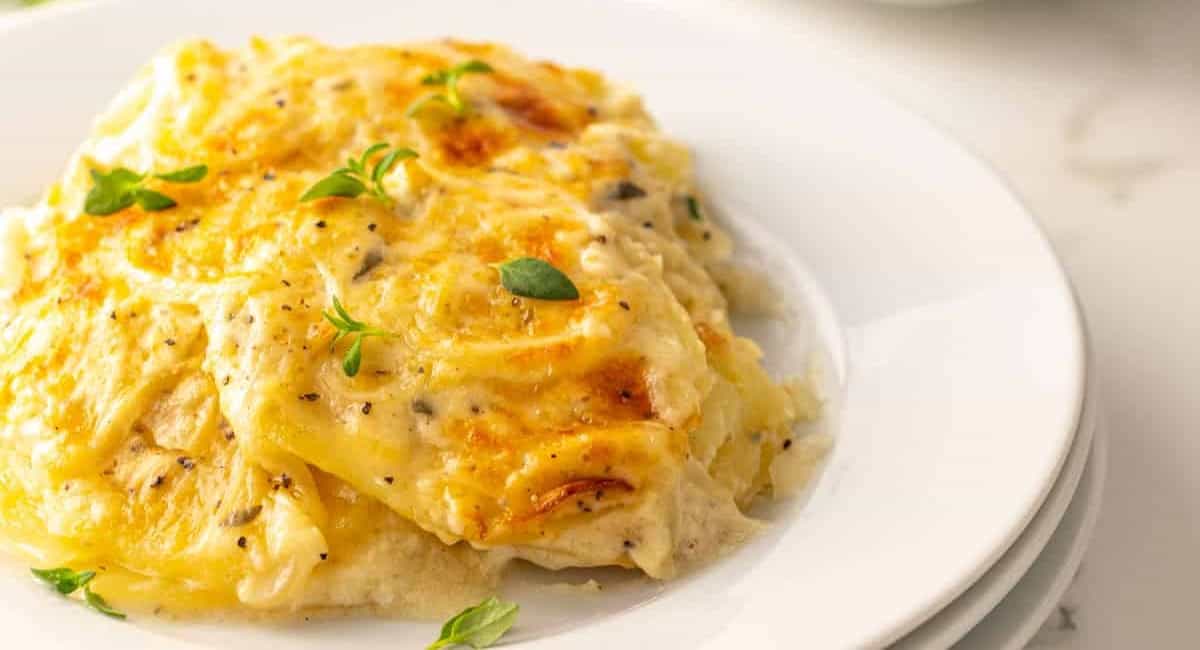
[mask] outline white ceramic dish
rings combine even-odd
[[[1084,557],[1102,505],[1108,454],[1107,433],[1102,422],[1097,427],[1090,459],[1074,498],[1048,545],[1027,573],[991,613],[955,646],[955,650],[1019,650],[1026,647],[1053,613],[1074,580]]]
[[[957,599],[913,631],[891,646],[891,650],[924,650],[949,647],[961,639],[986,617],[990,616],[1017,585],[1028,578],[1027,574],[1057,533],[1065,514],[1076,498],[1085,469],[1092,463],[1091,455],[1100,417],[1094,379],[1089,384],[1079,428],[1069,455],[1054,486],[1034,518],[1013,545],[982,577]]]
[[[765,267],[804,317],[804,327],[776,324],[756,328],[774,368],[794,370],[808,358],[812,342],[829,351],[828,378],[842,392],[838,444],[823,475],[805,503],[795,500],[764,513],[775,523],[768,534],[706,571],[662,589],[633,585],[605,602],[584,601],[567,609],[589,612],[566,623],[540,621],[535,613],[561,605],[564,597],[547,593],[523,602],[526,616],[510,638],[522,648],[691,647],[867,647],[888,644],[952,601],[1002,555],[1037,511],[1070,447],[1083,394],[1084,356],[1078,317],[1061,270],[1029,215],[989,170],[926,123],[862,88],[747,13],[691,3],[616,3],[597,0],[532,0],[517,4],[449,0],[433,3],[344,0],[338,4],[209,0],[203,3],[110,2],[49,7],[37,18],[9,19],[0,39],[0,81],[13,101],[0,104],[0,138],[7,150],[0,167],[0,202],[23,199],[54,177],[93,115],[146,57],[170,39],[198,34],[236,45],[253,33],[307,32],[336,42],[391,41],[445,35],[506,41],[531,54],[601,69],[640,88],[664,127],[696,148],[700,179],[719,211],[748,244],[744,257]],[[436,625],[386,621],[255,627],[113,623],[53,597],[24,580],[0,579],[0,623],[17,646],[115,648],[237,647],[364,648],[420,647],[436,634]]]

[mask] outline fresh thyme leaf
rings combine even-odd
[[[331,353],[339,340],[344,336],[348,334],[352,331],[352,326],[340,319],[326,312],[322,312],[324,317],[334,326],[337,331],[330,344]]]
[[[145,210],[151,212],[165,210],[176,206],[178,204],[171,198],[158,192],[142,188],[138,188],[133,194],[135,202]]]
[[[334,197],[349,198],[356,198],[365,192],[367,188],[361,181],[348,173],[344,173],[340,170],[319,181],[307,190],[300,198],[300,202],[306,202],[322,198]]]
[[[174,183],[194,183],[199,181],[206,177],[208,170],[208,166],[202,164],[181,169],[176,171],[163,174],[156,174],[155,177],[161,180]]]
[[[476,649],[489,647],[501,638],[515,623],[520,609],[517,604],[502,601],[493,596],[478,605],[466,609],[450,619],[443,626],[438,639],[426,649],[431,650],[461,645],[468,645]]]
[[[418,154],[413,150],[406,148],[398,148],[385,155],[375,167],[372,173],[372,182],[379,183],[383,178],[399,160],[417,157]]]
[[[113,194],[94,188],[88,193],[85,202],[85,213],[94,216],[108,216],[132,206],[134,202],[134,195],[130,193]]]
[[[511,260],[499,265],[502,286],[515,295],[545,300],[574,300],[579,298],[578,289],[566,275],[550,264],[540,259],[527,257]]]
[[[356,376],[360,368],[363,337],[359,336],[353,341],[344,358],[342,366],[344,372],[348,377],[352,377]]]
[[[493,68],[486,63],[478,60],[470,60],[452,69],[454,73],[460,76],[469,73],[490,73],[494,72]]]
[[[347,326],[356,330],[360,330],[366,328],[365,324],[352,318],[345,309],[339,299],[335,296],[333,299],[333,303],[335,310],[347,325]]]
[[[77,572],[64,567],[51,569],[30,569],[33,575],[54,587],[60,594],[69,595],[90,582],[97,574],[93,571],[87,571]]]
[[[132,206],[135,200],[134,193],[144,177],[124,168],[117,168],[106,174],[96,170],[91,170],[93,185],[85,199],[85,213],[95,216],[107,216]]]
[[[427,74],[421,80],[422,85],[444,85],[449,78],[450,73],[450,69],[443,69]]]
[[[365,338],[373,336],[395,336],[386,330],[374,328],[352,318],[335,295],[333,299],[333,307],[336,314],[332,314],[327,311],[321,312],[325,319],[332,324],[337,331],[331,342],[330,350],[334,350],[338,341],[346,336],[355,335],[354,340],[343,357],[342,366],[344,372],[349,378],[357,375],[361,366],[362,344]]]
[[[406,112],[406,117],[413,117],[418,113],[428,104],[436,102],[443,103],[454,108],[447,99],[445,95],[438,93],[426,96],[414,102]]]
[[[92,170],[92,175],[93,179],[100,180],[98,176],[117,187],[123,189],[136,187],[146,176],[122,167],[114,168],[107,176],[96,170]]]
[[[386,205],[391,203],[392,199],[388,195],[382,183],[383,178],[398,160],[418,157],[416,152],[408,148],[397,148],[384,155],[368,175],[367,166],[372,156],[389,148],[388,143],[376,143],[367,148],[359,158],[349,158],[345,167],[339,168],[309,188],[300,198],[300,203],[328,197],[356,198],[369,191],[370,195]]]
[[[439,70],[428,74],[420,80],[423,85],[444,87],[444,93],[432,94],[418,100],[407,110],[407,114],[410,118],[417,113],[427,104],[434,101],[442,102],[450,106],[457,115],[463,115],[467,110],[468,106],[461,96],[458,89],[458,81],[467,74],[486,74],[494,72],[493,68],[485,62],[477,60],[470,60],[447,69]]]
[[[112,608],[103,597],[91,590],[90,586],[84,586],[84,595],[86,603],[98,612],[110,617],[124,620],[126,616],[125,614]]]
[[[686,199],[689,216],[693,221],[702,221],[703,218],[700,209],[698,200],[693,195],[688,195]]]
[[[96,571],[85,571],[77,572],[68,568],[62,567],[50,569],[31,569],[32,574],[39,579],[49,584],[59,593],[65,596],[69,595],[83,587],[85,602],[94,609],[108,616],[122,619],[126,618],[124,614],[114,609],[98,594],[92,591],[89,584],[96,575]]]
[[[174,200],[164,194],[143,187],[148,175],[137,173],[119,166],[106,174],[97,170],[91,170],[93,185],[85,199],[84,212],[93,216],[107,216],[128,208],[136,203],[146,211],[161,211],[178,205]],[[206,165],[197,165],[168,173],[153,175],[153,178],[171,183],[193,183],[205,178],[208,169]]]
[[[360,159],[357,169],[360,172],[364,172],[369,159],[376,153],[386,149],[390,146],[385,142],[381,142],[372,145],[365,150]]]

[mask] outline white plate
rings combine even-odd
[[[309,32],[338,42],[387,41],[448,35],[509,41],[530,54],[600,69],[641,89],[664,128],[695,147],[701,181],[723,216],[756,250],[742,255],[768,268],[806,319],[804,326],[759,328],[774,368],[799,368],[814,341],[829,352],[831,382],[842,388],[838,446],[809,500],[773,509],[771,532],[711,569],[662,590],[637,588],[554,634],[532,614],[511,638],[530,648],[678,645],[691,648],[764,647],[799,644],[823,648],[878,646],[894,640],[952,601],[1000,557],[1037,511],[1070,447],[1082,396],[1084,365],[1078,316],[1061,270],[1029,215],[989,170],[926,123],[856,85],[748,11],[678,2],[657,5],[586,0],[530,0],[522,3],[343,0],[336,3],[209,0],[202,2],[113,2],[50,8],[43,19],[18,19],[0,36],[0,80],[10,101],[0,103],[0,201],[23,199],[55,175],[96,111],[155,49],[179,35],[206,35],[236,45],[253,33]],[[56,600],[23,582],[0,581],[0,620],[10,639],[43,646],[51,629],[60,647],[129,648],[195,647],[148,630],[143,623],[118,625]],[[435,635],[436,625],[393,622],[241,629],[226,646],[254,647],[286,641],[294,647],[417,647]],[[555,605],[558,596],[524,602],[527,613]],[[175,626],[170,634],[208,634],[201,626]]]
[[[1102,421],[1097,429],[1089,461],[1075,496],[1049,543],[1028,572],[992,612],[955,646],[955,650],[1019,650],[1027,645],[1052,614],[1073,582],[1084,557],[1102,505],[1103,488],[1107,470],[1107,432]]]
[[[923,650],[948,647],[961,639],[986,617],[991,615],[1019,582],[1025,581],[1031,567],[1047,547],[1076,496],[1085,470],[1092,462],[1091,455],[1100,417],[1094,377],[1089,377],[1089,385],[1078,430],[1071,450],[1054,486],[1036,515],[1017,540],[983,576],[956,600],[892,646],[889,650]]]

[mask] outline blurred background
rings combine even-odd
[[[1104,507],[1092,545],[1072,590],[1034,642],[1034,647],[1073,650],[1196,647],[1195,585],[1200,584],[1200,434],[1200,401],[1195,394],[1200,374],[1200,82],[1200,0],[987,0],[941,8],[915,8],[853,0],[708,0],[724,2],[784,24],[800,39],[962,140],[1006,178],[1039,219],[1072,277],[1088,321],[1110,438],[1110,465]],[[59,4],[72,0],[0,0],[0,20],[18,19],[26,5]],[[913,4],[944,4],[934,0],[908,0]]]

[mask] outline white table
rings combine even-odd
[[[1064,650],[1174,649],[1200,647],[1200,616],[1196,596],[1200,582],[1200,369],[1200,3],[1193,0],[995,0],[951,9],[913,10],[840,0],[744,0],[739,3],[790,21],[797,38],[816,43],[860,72],[862,77],[963,140],[1007,178],[1039,218],[1074,281],[1088,319],[1110,432],[1110,469],[1099,527],[1078,579],[1059,614],[1049,621],[1034,646]]]
[[[1105,506],[1093,545],[1075,588],[1034,645],[1057,650],[1167,649],[1196,647],[1200,622],[1195,596],[1200,576],[1200,435],[1200,400],[1196,396],[1200,366],[1200,0],[995,0],[954,9],[916,10],[876,6],[848,0],[736,0],[742,10],[770,12],[773,19],[790,21],[795,34],[855,68],[863,77],[965,141],[1007,177],[1041,221],[1072,276],[1089,320],[1110,428],[1111,458]],[[13,0],[0,0],[0,11],[17,8]]]

